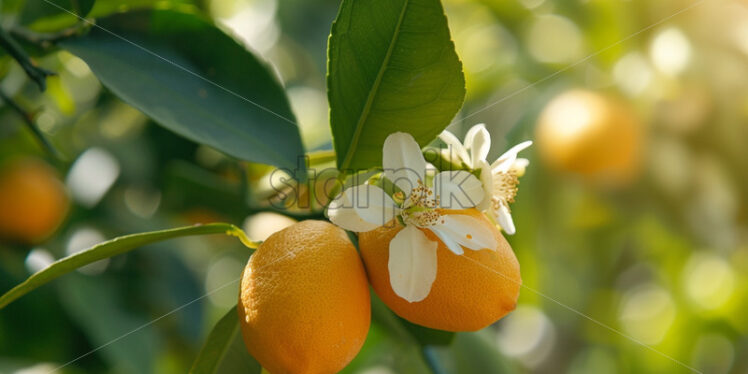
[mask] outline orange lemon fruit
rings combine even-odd
[[[559,171],[575,173],[595,180],[614,184],[629,181],[638,171],[641,156],[642,140],[642,124],[633,109],[618,99],[591,91],[581,90],[572,90],[561,94],[550,101],[540,115],[536,129],[536,143],[541,156],[546,164]]]
[[[9,161],[0,167],[0,238],[27,244],[33,244],[44,240],[56,230],[64,219],[68,210],[69,200],[64,186],[57,176],[55,170],[45,163],[39,160],[31,158],[22,158]]]
[[[263,242],[251,257],[242,275],[238,309],[242,333],[247,349],[269,373],[335,373],[344,368],[356,355],[364,343],[370,324],[370,293],[363,265],[355,248],[343,230],[327,222],[309,220],[300,222],[273,234]]]
[[[429,239],[437,241],[437,269],[436,278],[426,299],[411,303],[395,294],[391,286],[388,267],[389,243],[403,227],[399,225],[386,225],[374,230],[359,234],[359,246],[370,281],[375,291],[385,304],[397,314],[410,322],[431,328],[450,331],[473,331],[481,329],[497,321],[515,308],[521,283],[519,264],[510,246],[497,228],[481,213],[475,209],[455,211],[446,211],[450,214],[467,214],[479,219],[483,225],[493,231],[497,244],[497,248],[474,251],[466,249],[463,255],[457,255],[452,252],[429,230],[423,230]]]

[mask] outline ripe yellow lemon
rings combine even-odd
[[[642,138],[642,124],[631,108],[619,100],[590,91],[580,90],[573,90],[564,93],[551,100],[540,115],[536,129],[536,143],[542,157],[547,164],[560,171],[575,173],[598,181],[616,183],[628,181],[637,173],[641,156]]]
[[[389,243],[403,227],[398,225],[386,225],[374,230],[359,234],[359,246],[370,281],[375,291],[385,304],[397,314],[410,322],[431,328],[450,331],[473,331],[481,329],[497,321],[515,308],[521,283],[519,264],[511,248],[495,225],[491,224],[481,213],[474,209],[448,212],[470,215],[479,219],[481,223],[492,230],[498,244],[495,250],[485,249],[477,251],[466,249],[463,255],[457,255],[452,252],[428,230],[422,230],[430,239],[438,242],[437,253],[437,271],[436,278],[427,297],[421,301],[411,303],[396,295],[391,286],[388,267]]]
[[[39,160],[31,158],[22,158],[9,161],[0,168],[0,238],[27,244],[32,244],[42,241],[55,231],[62,222],[67,212],[69,200],[64,186],[58,178],[55,172],[50,166]]]
[[[296,224],[273,234],[252,255],[242,275],[238,309],[243,337],[248,350],[263,367],[273,374],[292,373],[335,373],[344,368],[356,355],[364,343],[370,324],[370,294],[363,265],[353,245],[343,230],[327,222],[308,220]]]

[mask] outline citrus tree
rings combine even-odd
[[[27,372],[216,372],[473,373],[744,372],[748,367],[745,287],[748,283],[748,125],[747,4],[741,0],[440,0],[0,0],[0,373]]]
[[[232,224],[215,222],[131,234],[105,241],[49,264],[0,296],[0,310],[34,290],[69,273],[150,244],[181,237],[222,234],[238,238],[251,256],[242,274],[238,306],[226,311],[207,337],[190,371],[195,373],[240,372],[338,372],[387,358],[381,342],[393,342],[417,358],[401,369],[441,373],[457,364],[449,355],[449,346],[476,359],[458,364],[465,370],[495,371],[506,369],[490,352],[493,348],[479,335],[455,339],[455,332],[477,331],[493,323],[515,308],[521,283],[518,261],[502,233],[515,233],[509,209],[527,162],[516,155],[531,143],[522,143],[491,163],[487,160],[490,138],[484,126],[475,126],[462,141],[445,130],[462,106],[466,91],[462,64],[456,52],[440,0],[344,0],[331,27],[327,51],[327,88],[333,149],[306,152],[295,113],[272,67],[207,18],[198,8],[175,1],[155,4],[136,1],[8,1],[3,7],[19,9],[19,27],[1,33],[3,50],[20,64],[40,90],[51,89],[48,78],[56,73],[40,68],[35,61],[62,50],[84,61],[107,91],[144,114],[165,129],[224,154],[238,165],[242,184],[259,175],[269,179],[270,188],[253,190],[238,199],[258,203],[260,208],[303,220],[260,241]],[[0,230],[8,239],[35,244],[49,236],[64,217],[67,204],[64,192],[50,204],[39,230],[12,224],[42,197],[5,203]],[[11,191],[0,196],[47,195],[57,192],[29,190],[41,176],[17,176],[11,172],[0,180],[0,188]],[[29,129],[51,158],[58,158],[58,152],[27,116]],[[424,148],[440,137],[442,149]],[[3,96],[22,114],[25,110],[10,97]],[[54,182],[39,182],[54,190]]]

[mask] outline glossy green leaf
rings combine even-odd
[[[447,345],[451,344],[455,336],[454,332],[433,329],[414,324],[404,319],[400,318],[399,319],[401,323],[410,334],[421,346],[432,345]]]
[[[403,319],[392,312],[381,300],[377,295],[372,292],[372,324],[377,326],[385,331],[390,339],[396,342],[398,346],[395,350],[401,354],[408,351],[407,356],[416,356],[416,361],[411,358],[400,364],[413,365],[417,362],[416,367],[421,367],[425,369],[430,365],[434,363],[434,358],[426,357],[428,348],[429,349],[433,346],[442,346],[450,344],[455,334],[450,332],[435,330],[413,324]],[[410,368],[407,372],[413,372],[416,368]],[[390,347],[394,343],[388,343]]]
[[[96,245],[90,248],[59,260],[53,263],[44,269],[30,276],[27,280],[0,296],[0,310],[15,300],[54,279],[91,263],[123,253],[151,243],[185,236],[215,234],[221,233],[239,237],[245,245],[250,244],[240,229],[233,225],[225,223],[207,224],[128,235],[116,238]]]
[[[377,295],[373,292],[371,292],[372,322],[379,325],[383,328],[391,335],[402,341],[414,342],[413,338],[401,323],[401,319],[391,311]]]
[[[466,332],[456,334],[453,344],[441,354],[441,358],[447,358],[450,364],[446,365],[450,372],[467,373],[504,373],[509,374],[518,372],[499,351],[497,346],[482,332]]]
[[[383,303],[379,297],[372,293],[372,319],[376,321],[385,328],[393,335],[401,339],[411,339],[416,343],[422,346],[427,345],[447,345],[451,343],[455,335],[453,332],[432,329],[414,324],[396,315]]]
[[[250,373],[260,373],[261,367],[257,362],[246,350],[241,334],[238,316],[236,306],[225,314],[215,326],[205,341],[201,350],[190,371],[191,374]]]
[[[421,348],[409,339],[402,339],[392,334],[375,320],[372,324],[363,347],[353,360],[342,370],[339,374],[352,374],[381,371],[382,367],[391,369],[386,372],[416,374],[433,374],[424,362],[419,353]]]
[[[299,131],[282,87],[267,67],[243,47],[208,21],[197,15],[169,10],[153,10],[124,13],[97,20],[97,25],[84,37],[67,40],[60,45],[85,61],[101,82],[120,98],[143,112],[168,129],[199,143],[205,144],[240,159],[295,169],[297,157],[304,154]]]
[[[340,169],[360,170],[381,164],[383,142],[390,133],[397,131],[409,132],[423,146],[432,141],[449,123],[461,107],[465,94],[465,82],[461,64],[452,42],[443,8],[439,0],[344,0],[330,35],[328,51],[328,97],[331,109],[331,126]]]

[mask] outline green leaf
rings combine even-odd
[[[328,51],[328,97],[331,109],[331,127],[340,170],[358,170],[381,165],[383,142],[388,135],[397,131],[409,132],[423,146],[432,141],[449,123],[461,107],[465,94],[465,82],[461,64],[451,40],[446,18],[440,0],[343,0],[339,13],[332,27]]]
[[[455,336],[454,332],[433,329],[418,325],[398,317],[401,323],[410,334],[421,346],[434,345],[447,345],[451,344]]]
[[[115,373],[144,373],[153,372],[158,353],[163,351],[163,342],[156,329],[141,327],[150,326],[151,318],[141,310],[130,310],[122,292],[118,292],[118,286],[123,286],[112,279],[104,277],[89,277],[82,274],[72,274],[59,282],[59,300],[63,305],[67,315],[72,319],[94,347],[106,347],[97,353],[112,366]],[[133,331],[138,333],[126,334]]]
[[[63,41],[62,46],[85,61],[102,83],[123,100],[137,108],[168,129],[194,141],[208,145],[237,158],[294,169],[298,157],[304,154],[299,131],[282,87],[267,67],[243,47],[208,21],[197,15],[169,10],[153,10],[124,13],[100,19],[87,36]]]
[[[190,374],[246,373],[260,373],[261,367],[257,362],[247,351],[244,345],[240,330],[239,319],[235,306],[217,323],[209,335],[191,369]]]
[[[461,373],[504,373],[508,374],[517,372],[503,355],[500,354],[497,346],[490,341],[483,332],[467,332],[457,334],[453,344],[442,354],[448,357],[454,366],[453,371]]]
[[[408,330],[404,328],[399,317],[394,314],[374,292],[370,292],[371,296],[372,318],[371,316],[372,322],[378,324],[383,328],[391,335],[402,341],[415,342],[414,338],[409,334]]]
[[[419,358],[418,362],[423,366],[434,363],[433,358],[426,356],[427,350],[434,346],[442,346],[449,345],[452,341],[455,335],[455,333],[431,329],[411,323],[394,314],[381,300],[374,292],[371,293],[372,309],[372,324],[382,328],[399,345],[396,349],[400,354],[408,350],[411,356],[414,355]]]
[[[213,223],[207,224],[128,235],[116,238],[96,245],[90,248],[59,260],[42,270],[30,276],[27,280],[0,296],[0,310],[15,300],[54,279],[88,264],[123,253],[148,244],[156,242],[184,236],[215,234],[221,233],[239,237],[244,244],[253,247],[253,243],[249,242],[240,229],[233,225],[225,223]]]
[[[80,18],[87,16],[94,6],[95,0],[28,0],[19,16],[21,25],[30,25],[34,30],[41,31],[54,31],[71,26],[80,21]]]
[[[394,314],[379,298],[376,294],[372,293],[372,319],[385,328],[393,335],[402,340],[409,339],[422,346],[429,345],[450,345],[456,333],[446,331],[433,329],[414,324]]]

